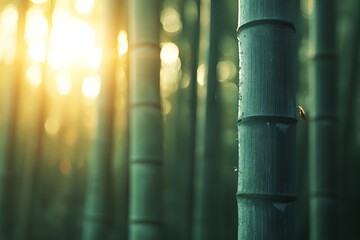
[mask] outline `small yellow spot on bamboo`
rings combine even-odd
[[[301,117],[305,120],[306,120],[307,116],[306,118],[306,113],[304,109],[300,106],[295,107],[297,108]]]

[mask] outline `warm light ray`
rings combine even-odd
[[[26,76],[28,81],[33,85],[37,86],[41,84],[42,78],[42,74],[41,67],[37,64],[32,64],[31,67],[30,65],[26,71]]]
[[[13,5],[9,4],[11,5],[6,6],[6,7],[1,15],[1,20],[2,26],[6,27],[7,28],[12,29],[16,28],[17,24],[18,17],[18,13],[16,9]]]
[[[62,95],[67,95],[71,92],[72,88],[72,84],[71,77],[68,73],[64,72],[59,72],[56,77],[56,81],[57,91]]]
[[[38,8],[32,8],[28,9],[26,16],[25,41],[29,44],[33,41],[40,40],[44,40],[47,36],[49,31],[48,22],[42,10]]]
[[[101,84],[100,81],[100,77],[96,75],[92,75],[87,77],[83,80],[82,88],[82,92],[86,97],[91,98],[95,98],[99,95],[100,91]]]
[[[128,44],[127,35],[126,31],[121,30],[118,35],[117,37],[118,45],[118,53],[119,57],[120,57],[126,54],[128,50]]]
[[[39,40],[37,41],[32,41],[29,46],[28,51],[29,56],[31,59],[33,61],[37,63],[41,63],[45,61],[46,59],[46,43],[43,41]]]
[[[16,32],[17,28],[18,14],[16,9],[13,5],[9,4],[5,8],[1,14],[0,21],[0,60],[4,61],[5,63],[10,64],[14,61],[16,50]]]
[[[91,12],[94,6],[95,1],[93,0],[76,0],[75,5],[76,10],[81,14],[87,14]]]
[[[59,21],[53,26],[50,37],[49,62],[50,66],[56,69],[64,67],[84,65],[91,67],[97,67],[100,65],[101,57],[101,48],[100,51],[95,36],[95,32],[92,26],[88,23],[79,19],[73,18],[68,19],[68,16],[63,12],[56,17],[58,18],[65,17],[64,21]]]
[[[101,65],[102,55],[102,50],[100,46],[94,46],[89,52],[88,54],[87,63],[89,66],[90,67],[94,69],[99,69],[100,65]]]

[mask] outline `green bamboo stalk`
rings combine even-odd
[[[216,67],[219,57],[219,50],[218,50],[220,35],[220,14],[221,1],[217,0],[212,0],[210,6],[210,34],[207,64],[207,78],[205,108],[205,121],[203,134],[199,137],[204,139],[200,142],[204,145],[196,163],[195,172],[195,198],[193,232],[193,239],[199,240],[206,239],[221,239],[220,216],[220,194],[217,193],[221,190],[220,169],[221,163],[220,158],[220,137],[219,97]]]
[[[358,12],[360,8],[360,1],[351,1],[345,8],[347,19],[351,19],[347,25],[349,30],[345,32],[342,41],[342,52],[339,56],[339,74],[338,87],[341,91],[338,91],[338,107],[340,135],[339,147],[341,163],[340,166],[340,185],[338,191],[340,205],[340,235],[345,239],[352,239],[359,235],[359,230],[353,220],[358,212],[353,206],[357,204],[358,194],[354,185],[354,179],[356,182],[357,170],[356,163],[358,158],[351,153],[354,129],[356,125],[356,117],[354,117],[354,111],[356,107],[357,90],[359,85],[359,73],[358,68],[360,60],[358,52],[360,41],[360,31],[358,27],[360,20],[360,16]]]
[[[310,239],[338,239],[338,225],[337,190],[337,145],[338,133],[337,129],[336,92],[336,76],[337,70],[335,34],[335,1],[323,0],[314,0],[314,14],[311,20],[311,40],[314,45],[313,66],[313,73],[310,85],[312,104],[310,115],[309,158],[310,212]]]
[[[129,39],[130,43],[129,62],[130,86],[130,190],[129,233],[129,239],[134,240],[157,240],[162,239],[163,232],[162,228],[163,220],[163,213],[162,209],[163,203],[163,174],[162,170],[163,166],[162,119],[160,101],[159,76],[160,65],[159,48],[159,0],[149,0],[145,1],[137,0],[129,1]]]
[[[121,239],[128,240],[128,208],[129,206],[128,201],[129,187],[129,132],[128,125],[129,127],[128,90],[128,74],[126,69],[126,76],[122,79],[118,79],[121,90],[119,90],[117,96],[121,98],[121,100],[117,100],[118,103],[121,102],[121,104],[116,111],[117,118],[115,118],[118,124],[116,131],[116,136],[114,140],[115,148],[114,146],[113,169],[113,180],[114,184],[113,188],[114,194],[114,209],[116,213],[114,216],[115,239]]]
[[[85,200],[82,239],[87,240],[94,239],[109,239],[111,232],[111,219],[110,210],[112,206],[111,196],[112,184],[111,170],[113,131],[113,121],[114,111],[116,64],[117,56],[116,51],[117,41],[117,37],[116,6],[116,1],[107,1],[104,7],[104,16],[102,32],[103,36],[103,59],[100,71],[101,77],[101,90],[98,98],[97,121],[96,132],[89,164],[87,186]]]
[[[182,75],[179,84],[180,86],[174,95],[175,99],[171,113],[173,120],[167,117],[168,126],[170,131],[168,131],[169,138],[173,139],[172,148],[166,147],[168,153],[171,154],[165,165],[165,200],[167,204],[165,212],[165,219],[166,239],[182,240],[191,239],[192,231],[194,188],[195,142],[196,124],[196,112],[197,106],[196,102],[197,94],[197,76],[199,43],[199,27],[200,4],[199,0],[190,0],[186,1],[180,1],[178,4],[183,27],[181,34],[176,39],[180,49],[180,55],[182,70],[190,75]],[[190,19],[186,18],[185,10],[188,4],[192,4],[197,14]],[[181,87],[183,81],[188,81],[190,76],[190,81],[188,86],[184,88]],[[189,45],[189,48],[184,47]],[[181,200],[181,205],[178,204]]]
[[[43,158],[42,155],[42,150],[46,108],[46,104],[47,100],[45,86],[45,81],[43,80],[33,94],[36,95],[31,98],[35,99],[34,106],[34,116],[29,124],[33,124],[28,137],[27,150],[22,162],[23,168],[22,174],[19,176],[21,183],[19,196],[17,220],[15,234],[15,239],[23,239],[30,235],[31,232],[39,225],[37,216],[38,209],[34,207],[39,200],[39,189],[41,189],[40,170]],[[51,5],[47,10],[47,18],[50,29],[52,24],[51,19],[51,15],[53,11],[53,5]],[[42,78],[47,79],[47,68],[46,63],[42,63],[41,67],[42,71]],[[50,37],[48,35],[47,42],[47,48],[49,48],[49,41]]]
[[[118,63],[119,68],[125,72],[124,76],[118,76],[117,83],[115,122],[116,121],[114,126],[116,130],[116,134],[114,138],[114,142],[115,146],[113,150],[114,151],[113,164],[113,180],[114,184],[113,188],[114,194],[114,209],[116,213],[114,216],[114,233],[115,239],[119,239],[128,240],[128,217],[129,205],[128,201],[129,191],[129,86],[128,53],[127,55],[122,56]],[[128,13],[127,8],[128,4],[128,0],[118,1],[119,7],[119,14],[118,18],[120,29],[126,30],[128,33]]]
[[[15,176],[16,142],[16,127],[18,112],[18,102],[20,94],[20,90],[22,79],[22,74],[23,60],[22,55],[24,51],[25,43],[23,38],[25,30],[25,16],[27,5],[27,1],[18,0],[14,2],[18,11],[18,21],[16,45],[16,51],[13,66],[9,67],[10,71],[9,78],[6,79],[7,83],[6,85],[7,89],[4,98],[4,106],[3,111],[0,115],[0,195],[0,212],[2,213],[0,216],[0,239],[11,239],[13,235],[14,222],[13,222],[15,206],[13,206]]]
[[[238,129],[239,147],[238,188],[237,196],[238,204],[238,239],[292,239],[294,235],[294,225],[295,177],[295,143],[296,123],[295,112],[296,108],[294,87],[295,71],[295,54],[294,50],[295,40],[295,27],[293,21],[295,14],[295,1],[287,0],[239,0],[239,21],[238,25],[239,55],[240,64]]]

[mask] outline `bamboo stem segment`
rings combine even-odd
[[[162,169],[163,169],[162,118],[160,100],[159,77],[160,66],[159,41],[159,0],[153,0],[143,1],[139,0],[129,1],[129,39],[130,43],[129,56],[130,100],[130,184],[129,239],[134,240],[155,240],[162,239],[163,232],[162,228],[163,220],[163,214],[162,210],[163,202],[163,188],[162,184],[163,180]]]
[[[335,2],[326,0],[314,0],[314,14],[311,20],[310,30],[314,53],[312,61],[312,77],[310,82],[312,102],[310,120],[309,153],[310,160],[309,164],[310,204],[310,239],[316,240],[327,239],[338,239],[338,234],[337,181],[337,133],[336,98],[336,60],[335,25]]]
[[[239,20],[238,27],[240,72],[239,81],[239,102],[238,125],[239,150],[238,187],[237,197],[238,203],[238,239],[291,239],[294,234],[294,202],[296,198],[295,191],[295,144],[296,122],[295,114],[296,110],[294,85],[295,73],[294,69],[295,65],[295,28],[293,18],[295,14],[294,1],[270,0],[239,0]]]

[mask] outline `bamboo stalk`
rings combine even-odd
[[[238,132],[239,145],[238,188],[237,196],[238,204],[238,239],[292,239],[294,234],[294,203],[296,198],[295,191],[295,137],[296,123],[295,112],[296,108],[294,87],[295,71],[295,54],[294,50],[295,30],[293,18],[295,14],[295,1],[270,0],[239,0],[239,11],[238,35],[239,43],[239,58],[240,62]]]
[[[220,224],[220,195],[216,193],[221,190],[220,169],[221,163],[220,158],[220,128],[218,84],[216,68],[219,57],[220,25],[221,1],[216,0],[212,0],[210,4],[210,30],[208,56],[206,60],[207,70],[206,75],[207,79],[206,88],[205,111],[204,127],[202,133],[198,138],[202,138],[199,142],[202,146],[199,156],[196,160],[195,173],[195,192],[193,234],[193,238],[197,240],[214,239],[221,239],[222,234]]]
[[[22,74],[23,60],[22,56],[25,46],[25,42],[23,38],[25,31],[25,15],[27,7],[27,1],[19,0],[14,2],[17,8],[18,14],[16,45],[16,51],[13,66],[9,67],[10,71],[9,78],[6,79],[6,86],[8,90],[5,93],[4,100],[4,106],[0,121],[0,210],[2,213],[0,216],[0,239],[11,239],[13,235],[14,224],[13,220],[15,207],[13,203],[15,177],[16,141],[16,127],[18,112],[18,103],[20,94],[20,90],[22,82]]]
[[[117,23],[115,20],[117,5],[116,1],[110,1],[105,4],[104,9],[103,33],[104,37],[103,47],[103,60],[100,71],[101,77],[101,89],[98,100],[97,113],[97,121],[95,137],[93,144],[91,156],[89,164],[87,188],[85,200],[83,226],[83,234],[82,239],[87,240],[94,239],[109,239],[111,231],[111,218],[112,196],[111,198],[112,182],[111,166],[112,158],[113,136],[113,125],[115,94],[115,83],[117,54],[116,50],[117,42]]]
[[[130,184],[129,239],[134,240],[155,240],[162,239],[163,233],[162,225],[163,223],[163,213],[162,209],[163,203],[163,167],[162,118],[160,100],[159,77],[160,64],[159,47],[159,1],[155,0],[149,0],[145,1],[137,0],[129,1],[129,39],[130,43],[129,56],[130,96]]]
[[[336,51],[335,34],[335,1],[314,0],[314,14],[311,21],[311,38],[314,46],[313,65],[313,77],[310,82],[311,88],[312,105],[310,119],[309,153],[310,161],[309,165],[310,203],[310,239],[338,239],[338,225],[337,190],[337,138],[338,134],[337,130],[336,93],[336,59],[337,55]]]

